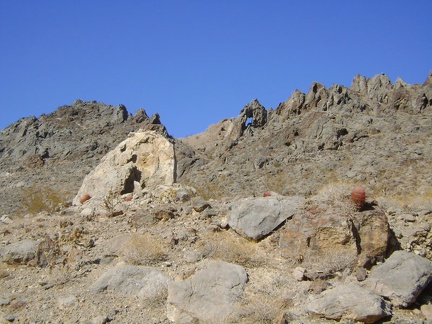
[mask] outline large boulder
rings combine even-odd
[[[208,322],[213,322],[216,318],[222,322],[232,314],[236,300],[243,294],[248,277],[246,272],[241,266],[220,261],[213,261],[205,268],[185,280],[171,282],[168,287],[168,310],[167,315],[168,319],[176,323],[182,322],[187,323],[197,320]]]
[[[346,285],[342,285],[330,290],[325,291],[317,297],[312,297],[305,308],[311,313],[319,315],[331,320],[352,320],[367,323],[373,323],[383,318],[391,315],[391,304],[387,302],[379,296],[365,289],[360,287],[354,283]]]
[[[289,197],[277,196],[270,196],[268,197],[257,197],[240,199],[234,203],[228,217],[228,223],[230,227],[240,234],[251,239],[258,240],[264,237],[270,233],[286,220],[294,215],[304,201],[304,197],[296,196]]]
[[[346,213],[337,209],[330,209],[323,211],[318,209],[304,210],[296,214],[289,220],[281,231],[279,245],[283,256],[289,259],[301,255],[306,263],[311,263],[307,258],[314,260],[317,256],[321,262],[325,263],[323,256],[328,256],[330,260],[335,266],[333,270],[338,271],[336,257],[342,267],[358,262],[359,266],[369,268],[378,261],[382,261],[385,257],[389,239],[389,226],[386,216],[382,212],[373,210],[353,213]],[[346,264],[342,264],[342,258],[346,258]],[[317,266],[316,262],[312,262],[315,268]]]
[[[413,303],[423,290],[432,280],[432,262],[427,259],[406,251],[395,251],[384,263],[372,269],[368,278],[364,283],[364,287],[378,294],[391,300],[392,305],[406,307]]]
[[[117,195],[140,191],[146,187],[152,187],[163,184],[170,185],[175,182],[175,161],[174,148],[171,142],[163,136],[153,131],[139,131],[130,134],[128,138],[122,142],[113,150],[103,157],[100,164],[91,172],[86,176],[78,193],[73,201],[76,205],[80,204],[80,199],[84,194],[88,194],[94,199],[100,199],[106,196],[111,192]]]
[[[119,265],[109,270],[98,279],[91,287],[91,291],[94,293],[99,293],[106,290],[122,295],[133,296],[148,300],[154,300],[166,297],[168,284],[170,280],[168,276],[156,268],[141,266]]]

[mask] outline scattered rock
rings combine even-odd
[[[325,317],[325,318],[339,321],[342,320],[349,320],[360,321],[366,323],[374,323],[381,319],[391,315],[391,304],[387,302],[379,296],[353,283],[341,286],[325,291],[316,297],[311,297],[310,301],[307,303],[306,308],[309,312]]]
[[[152,300],[162,298],[166,296],[169,279],[165,274],[156,268],[140,266],[118,265],[109,270],[96,281],[91,287],[91,292],[98,293],[108,290],[123,295],[136,296],[145,299]]]
[[[34,259],[36,255],[36,250],[39,242],[32,240],[24,240],[14,243],[10,244],[0,248],[0,256],[3,262],[10,264],[25,264]]]
[[[206,209],[211,207],[210,203],[201,197],[195,197],[192,201],[192,208],[197,212],[202,212]]]
[[[71,296],[59,297],[58,300],[58,307],[61,309],[63,309],[76,305],[78,301],[77,300],[76,296],[70,295]]]
[[[295,196],[291,197],[274,197],[265,197],[247,198],[241,199],[233,203],[232,209],[228,216],[228,223],[230,227],[243,236],[256,240],[261,239],[276,229],[279,225],[298,212],[299,207],[304,200],[304,197]]]
[[[383,264],[373,267],[368,278],[364,282],[362,286],[378,294],[391,300],[392,305],[406,307],[413,303],[422,291],[432,280],[432,262],[427,259],[406,251],[395,251]]]
[[[305,275],[306,269],[302,267],[296,267],[293,272],[293,277],[298,281],[302,281],[305,277]]]
[[[426,305],[422,305],[420,309],[422,313],[428,320],[432,320],[432,305],[430,304],[424,304]]]
[[[237,300],[242,294],[246,284],[248,277],[245,270],[240,266],[220,261],[214,261],[209,263],[207,267],[199,271],[184,281],[175,281],[170,283],[168,289],[168,319],[179,324],[184,319],[193,320],[194,318],[201,321],[213,321],[216,317],[222,321],[230,316],[234,309],[234,305]]]

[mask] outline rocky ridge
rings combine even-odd
[[[74,197],[85,175],[91,171],[105,154],[126,138],[129,133],[139,129],[154,130],[164,135],[169,136],[165,127],[161,124],[159,115],[155,114],[149,118],[143,109],[138,109],[132,116],[123,105],[115,106],[107,105],[101,102],[76,100],[70,105],[61,106],[51,114],[42,115],[38,118],[32,116],[21,119],[0,131],[0,164],[1,168],[0,179],[1,187],[0,191],[3,213],[22,212],[22,204],[23,198],[20,192],[27,193],[26,189],[32,186],[37,190],[49,188],[59,191],[68,199]]]
[[[431,72],[423,84],[409,85],[398,79],[393,85],[384,74],[368,79],[356,75],[350,88],[334,85],[330,89],[314,82],[307,94],[296,91],[275,109],[266,109],[256,99],[246,105],[237,117],[223,120],[202,133],[182,139],[171,138],[157,116],[150,118],[142,110],[131,116],[123,106],[114,107],[94,102],[86,103],[79,101],[28,123],[23,119],[3,130],[0,145],[4,205],[0,225],[3,238],[0,248],[0,320],[12,322],[54,322],[67,320],[80,323],[133,322],[156,323],[248,323],[263,322],[292,323],[353,322],[426,322],[431,320],[432,234],[430,123],[432,114]],[[13,212],[22,196],[14,201],[10,193],[17,189],[40,185],[71,190],[73,203],[33,214]],[[106,143],[106,152],[69,147],[59,135],[63,128],[70,130],[70,139],[80,138],[78,144],[97,136],[98,143]],[[348,197],[355,183],[366,188],[367,200],[360,203]],[[133,132],[116,140],[111,135],[124,133],[128,130]],[[41,137],[47,127],[54,130]],[[59,184],[59,176],[70,180]]]

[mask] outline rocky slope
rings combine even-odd
[[[102,157],[116,145],[125,139],[130,132],[141,129],[155,130],[168,136],[166,129],[160,122],[158,113],[149,118],[143,109],[138,109],[133,116],[127,112],[126,108],[122,104],[116,107],[95,101],[87,102],[76,100],[73,104],[60,107],[51,114],[43,115],[38,118],[32,116],[21,119],[0,131],[0,165],[1,169],[0,178],[0,199],[2,203],[2,213],[7,214],[23,211],[22,207],[23,195],[28,194],[30,188],[36,190],[44,190],[48,188],[61,193],[63,199],[71,199],[76,193],[85,175],[95,167]]]
[[[150,118],[141,109],[131,116],[123,106],[113,107],[102,103],[77,101],[48,115],[21,119],[0,132],[1,187],[0,258],[0,320],[4,322],[149,323],[246,323],[398,322],[419,323],[432,320],[432,173],[431,168],[432,72],[423,84],[407,84],[398,79],[393,85],[384,74],[368,78],[356,75],[350,88],[338,85],[327,88],[314,82],[307,94],[296,91],[275,109],[267,109],[254,99],[236,116],[210,126],[205,132],[181,139],[171,138],[156,114]],[[355,184],[366,188],[367,200],[362,201],[361,190],[349,196]]]
[[[349,89],[336,84],[329,88],[314,82],[307,94],[296,91],[275,109],[266,110],[256,99],[245,106],[236,118],[226,119],[210,127],[203,133],[191,136],[182,140],[196,149],[195,159],[190,172],[180,173],[180,179],[202,190],[204,194],[224,196],[256,194],[268,189],[287,194],[305,194],[316,193],[323,185],[340,180],[362,183],[376,194],[406,196],[431,195],[432,178],[429,171],[432,143],[430,128],[432,108],[432,76],[430,73],[423,84],[409,85],[399,79],[392,85],[386,75],[377,75],[369,79],[356,75]],[[251,123],[246,124],[248,119],[252,119]]]

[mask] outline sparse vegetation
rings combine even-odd
[[[326,274],[330,275],[342,270],[347,269],[352,269],[356,262],[356,255],[351,251],[338,248],[326,248],[326,249],[318,253],[305,250],[301,266],[307,269],[311,272]]]
[[[27,188],[21,188],[22,206],[26,212],[32,214],[36,214],[44,211],[49,212],[59,211],[59,210],[67,205],[67,193],[61,190],[54,189],[50,187],[40,187],[33,185]]]
[[[102,202],[103,206],[107,212],[107,214],[111,217],[113,217],[114,216],[116,211],[116,207],[120,202],[120,198],[117,196],[111,188],[108,193],[104,198],[103,196]]]
[[[125,261],[128,263],[136,265],[155,265],[160,263],[166,260],[167,256],[167,252],[161,241],[155,236],[146,232],[141,234],[136,233],[132,234],[127,238],[122,247],[120,251],[121,256],[124,257]]]
[[[354,185],[348,182],[339,181],[330,183],[322,187],[314,198],[317,201],[322,202],[334,207],[338,208],[341,212],[347,214],[345,215],[350,215],[355,212],[357,208],[351,201],[349,197]]]
[[[257,242],[249,241],[241,237],[237,237],[228,232],[213,232],[201,237],[200,241],[197,243],[199,251],[207,258],[215,259],[238,264],[249,268],[253,268],[262,266],[266,263],[266,259],[262,254],[258,253]]]

